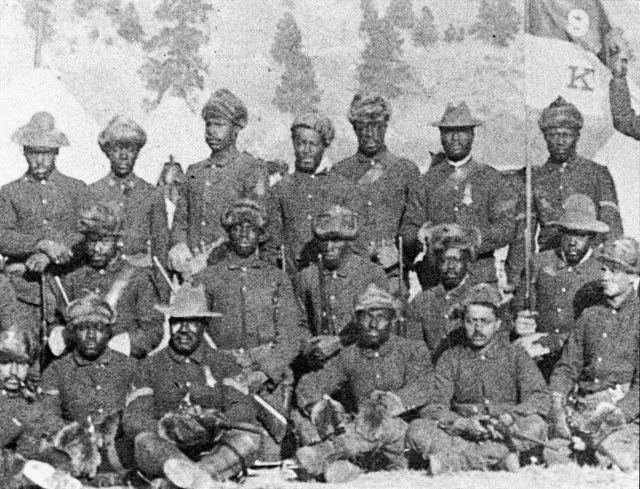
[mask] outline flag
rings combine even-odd
[[[601,62],[606,35],[611,28],[605,11],[599,0],[529,0],[526,34],[525,69],[525,98],[528,112],[534,115],[547,106],[560,95],[577,107],[586,119],[578,149],[583,155],[609,168],[615,183],[625,232],[635,237],[640,237],[640,194],[637,190],[637,184],[640,179],[640,143],[615,131],[612,124],[609,99],[610,70]],[[628,79],[633,109],[640,112],[640,90],[632,79]],[[530,127],[529,131],[537,131],[537,127]]]

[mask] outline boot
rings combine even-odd
[[[520,468],[520,464],[519,457],[518,453],[510,452],[503,458],[500,464],[500,468],[501,468],[509,472],[517,472]]]
[[[169,459],[164,464],[164,473],[168,480],[175,486],[182,489],[218,489],[222,486],[215,482],[207,472],[201,468],[195,463],[189,460],[181,459]]]
[[[26,462],[25,466],[22,473],[25,477],[39,487],[45,489],[83,489],[82,483],[66,472],[58,471],[51,465],[41,462],[31,460]]]
[[[354,480],[364,472],[357,466],[346,460],[342,460],[340,461],[332,462],[327,467],[324,474],[327,483],[342,483]]]

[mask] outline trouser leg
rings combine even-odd
[[[258,434],[237,430],[230,430],[225,433],[212,450],[203,455],[197,465],[204,470],[212,477],[219,480],[226,480],[243,472],[257,460],[261,445],[262,437]]]
[[[170,459],[177,459],[190,460],[173,443],[160,437],[156,434],[147,432],[136,436],[134,444],[134,456],[137,467],[146,475],[151,478],[164,476],[163,467],[165,462]]]

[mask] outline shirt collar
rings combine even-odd
[[[354,268],[355,256],[354,251],[349,251],[340,264],[336,270],[323,269],[323,275],[330,275],[334,274],[342,278],[346,278],[350,276],[351,269]]]
[[[577,273],[581,272],[585,268],[588,261],[593,255],[593,248],[590,248],[585,255],[577,264],[573,265],[569,265],[562,250],[558,250],[556,255],[558,258],[558,269],[573,268]]]
[[[551,172],[556,171],[561,168],[566,168],[573,165],[577,161],[578,157],[577,154],[571,157],[564,163],[560,164],[555,162],[548,157],[547,162],[544,166],[546,167],[547,171]]]
[[[377,349],[367,348],[357,345],[357,348],[361,355],[368,359],[376,357],[384,357],[390,354],[394,350],[397,339],[393,333],[392,333],[387,341]]]
[[[27,171],[24,175],[24,181],[32,183],[39,183],[45,185],[50,182],[55,182],[59,181],[61,175],[57,169],[58,168],[54,168],[48,178],[44,180],[35,180]]]
[[[94,360],[89,360],[83,357],[78,354],[77,349],[72,352],[74,362],[77,366],[82,367],[92,365],[107,365],[115,359],[115,355],[113,351],[107,348],[100,357]]]
[[[508,334],[503,331],[498,331],[495,335],[491,342],[483,349],[476,349],[472,347],[467,343],[466,348],[471,352],[473,356],[483,356],[487,358],[491,358],[500,356],[504,356],[504,351],[505,347],[509,344]]]
[[[210,168],[213,166],[220,168],[226,167],[233,163],[237,157],[240,153],[236,146],[229,148],[222,153],[212,153],[206,161],[206,166]]]
[[[108,178],[108,182],[109,186],[113,187],[118,186],[125,186],[125,188],[131,189],[135,187],[137,178],[132,171],[128,176],[124,178],[120,178],[116,176],[110,171]]]
[[[471,160],[471,154],[469,154],[463,159],[459,161],[455,162],[452,161],[447,159],[448,164],[452,166],[457,169],[463,166]]]
[[[376,153],[372,158],[365,155],[358,151],[357,155],[358,161],[363,162],[368,162],[372,166],[379,163],[383,163],[388,151],[385,145],[381,150]]]
[[[203,340],[199,347],[193,352],[189,356],[181,355],[176,352],[169,345],[167,348],[167,352],[169,357],[176,363],[190,363],[192,362],[196,364],[201,365],[205,363],[205,350],[207,347],[203,338]]]
[[[264,266],[265,262],[261,261],[259,257],[255,254],[250,257],[245,259],[239,257],[231,252],[229,256],[226,258],[228,270],[239,270],[248,268],[252,268],[256,269]]]

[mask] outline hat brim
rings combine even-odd
[[[446,122],[441,120],[432,122],[430,125],[433,127],[444,128],[456,128],[471,127],[475,127],[483,125],[483,121],[478,119],[472,118],[468,120]]]
[[[609,226],[605,223],[597,220],[579,221],[567,221],[560,220],[556,221],[551,221],[546,224],[549,226],[554,226],[573,231],[578,231],[599,234],[604,234],[609,232],[610,230]]]
[[[596,255],[596,259],[601,262],[610,265],[613,269],[623,271],[627,273],[638,274],[640,273],[639,267],[633,267],[622,261],[616,258],[601,252]]]
[[[216,312],[212,312],[184,311],[176,311],[172,306],[160,305],[156,305],[154,308],[170,318],[206,318],[221,317],[224,315]]]

